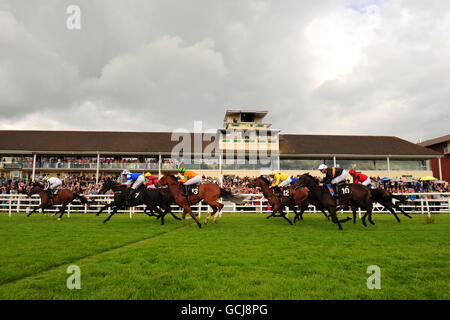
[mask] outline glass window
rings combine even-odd
[[[413,171],[430,170],[430,161],[428,160],[404,160],[390,159],[390,169],[392,170],[407,171]]]
[[[280,159],[280,170],[317,170],[320,164],[325,164],[328,166],[333,166],[333,159]]]
[[[336,165],[337,167],[349,170],[349,169],[362,170],[387,170],[387,159],[336,159]]]

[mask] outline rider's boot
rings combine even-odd
[[[183,187],[183,192],[182,196],[186,196],[187,198],[188,194],[188,186],[184,185],[183,184],[184,189]]]
[[[133,197],[135,193],[135,190],[133,189],[131,189],[127,196],[126,200],[129,202],[131,202]]]
[[[53,190],[49,189],[47,189],[47,195],[49,200],[51,204],[52,206],[53,204],[53,199],[54,197]]]

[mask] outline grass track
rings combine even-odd
[[[351,222],[343,224],[344,231],[339,231],[336,225],[326,221],[322,214],[305,214],[304,221],[292,227],[280,218],[265,219],[263,215],[247,214],[224,214],[217,225],[211,222],[200,230],[191,220],[179,222],[167,216],[165,226],[160,226],[156,219],[137,214],[131,219],[126,215],[116,215],[105,226],[100,222],[105,218],[87,214],[75,214],[58,223],[55,217],[44,217],[38,213],[27,219],[24,214],[15,214],[11,217],[0,213],[0,299],[450,299],[450,215],[437,215],[434,224],[424,225],[424,215],[414,215],[412,220],[403,217],[399,225],[391,215],[374,215],[376,226],[363,227],[360,221],[355,225]],[[66,285],[66,267],[76,263],[81,269],[81,290],[67,290]],[[381,290],[368,290],[366,268],[374,264],[381,267]]]

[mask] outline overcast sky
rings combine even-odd
[[[225,109],[260,109],[269,111],[267,121],[284,133],[314,134],[393,135],[415,142],[450,134],[450,0],[319,0],[311,1],[289,0],[158,0],[34,0],[0,0],[0,129],[95,130],[122,131],[171,131],[178,128],[193,129],[193,121],[203,120],[205,129],[221,127]],[[69,30],[66,25],[69,15],[65,10],[72,4],[81,7],[81,30]]]

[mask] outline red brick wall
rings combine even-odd
[[[441,160],[442,180],[449,182],[450,182],[450,155],[447,154],[442,157]],[[432,159],[431,162],[431,168],[433,172],[433,176],[439,179],[439,168],[438,159]],[[448,143],[446,142],[444,143],[443,143],[427,147],[428,148],[440,153],[443,153],[443,147]]]

